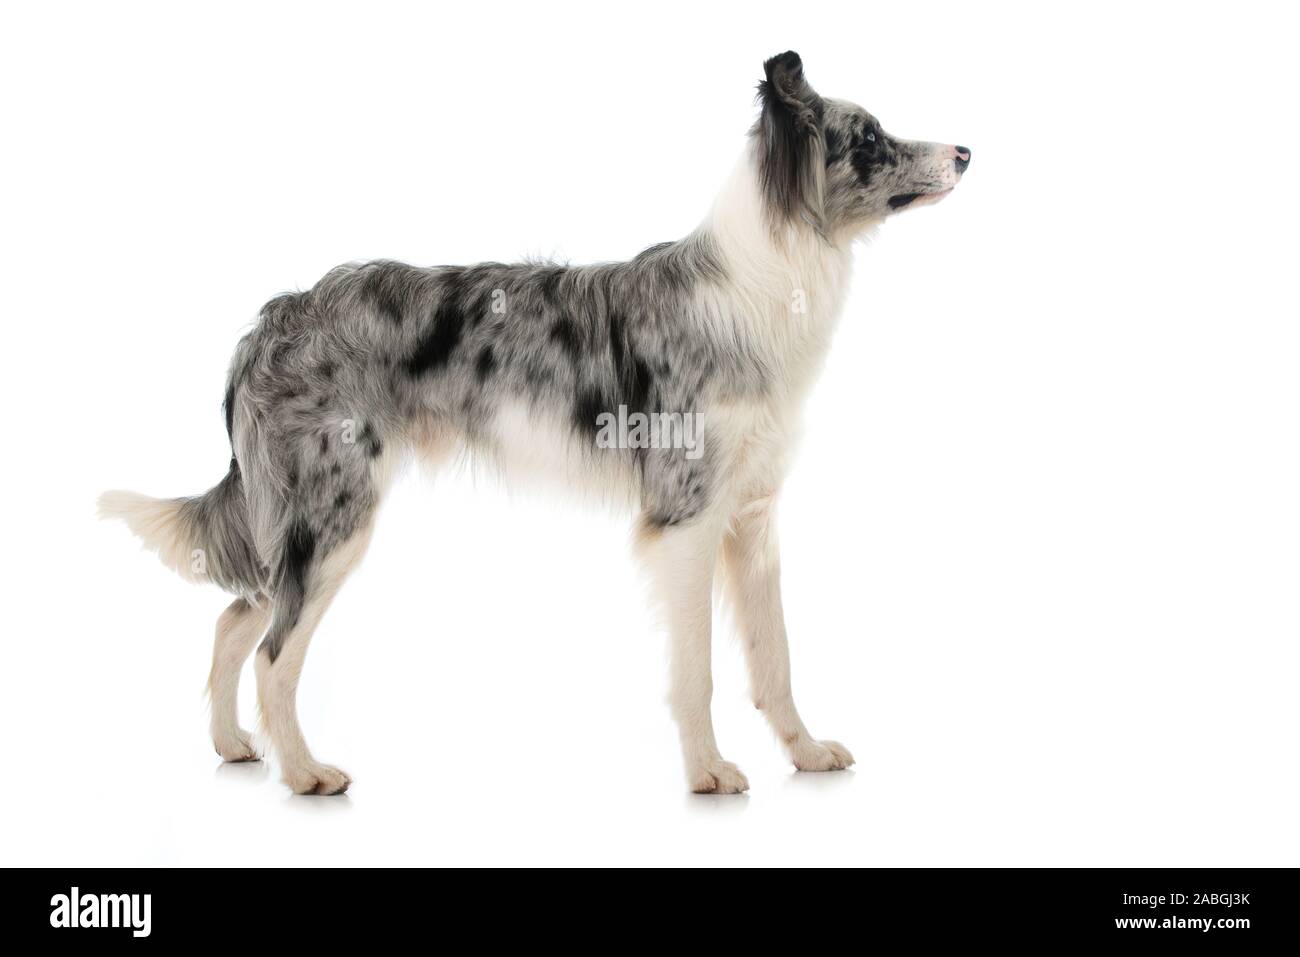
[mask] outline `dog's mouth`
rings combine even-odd
[[[888,200],[888,205],[893,210],[898,210],[906,207],[931,204],[938,201],[952,191],[951,187],[933,192],[922,192],[899,194],[892,197]]]

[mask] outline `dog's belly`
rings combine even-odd
[[[449,425],[431,426],[416,445],[425,467],[438,470],[451,461],[465,460],[474,473],[493,476],[511,490],[537,489],[569,495],[581,501],[620,512],[630,512],[638,506],[639,496],[632,456],[628,450],[599,448],[591,437],[582,438],[570,424],[521,399],[502,402],[484,424],[469,432]]]

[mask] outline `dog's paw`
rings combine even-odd
[[[352,782],[351,778],[344,772],[334,767],[314,762],[310,762],[300,767],[285,770],[283,780],[296,794],[336,795],[344,793]]]
[[[749,784],[745,776],[735,764],[720,759],[716,759],[690,769],[688,776],[691,791],[695,793],[740,793],[748,790]]]
[[[841,743],[828,740],[818,742],[810,739],[795,750],[793,761],[797,769],[804,771],[818,771],[841,770],[855,763],[852,755]]]
[[[224,731],[214,732],[213,737],[214,748],[225,762],[234,763],[260,760],[260,756],[255,748],[250,734],[238,728],[232,728]]]

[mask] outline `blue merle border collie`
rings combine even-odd
[[[897,139],[863,108],[813,91],[798,55],[789,51],[765,62],[759,113],[740,161],[704,222],[686,238],[647,249],[630,261],[573,267],[548,263],[421,267],[383,261],[337,267],[310,289],[273,298],[235,350],[225,394],[225,418],[233,453],[225,479],[201,496],[170,500],[112,491],[100,498],[102,515],[121,518],[172,568],[190,580],[210,581],[238,596],[218,620],[210,682],[213,744],[226,761],[256,760],[254,741],[238,724],[236,700],[240,670],[253,649],[263,727],[282,764],[284,782],[297,793],[338,794],[351,784],[347,774],[312,757],[296,718],[295,693],[309,642],[331,600],[365,551],[381,501],[400,465],[414,458],[438,466],[466,453],[505,474],[547,472],[626,505],[637,518],[634,540],[671,636],[670,705],[678,725],[689,787],[695,792],[742,792],[747,779],[718,749],[711,721],[711,605],[716,572],[736,612],[755,700],[797,768],[812,772],[846,768],[854,760],[844,745],[809,734],[792,699],[774,512],[801,406],[823,359],[847,294],[852,243],[893,213],[935,202],[955,187],[971,159],[965,147]],[[697,446],[665,441],[596,441],[614,412],[698,416]]]

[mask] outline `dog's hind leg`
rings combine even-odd
[[[316,761],[308,749],[296,716],[296,691],[310,640],[321,619],[345,579],[364,554],[373,526],[373,515],[367,515],[348,537],[321,555],[321,549],[300,542],[289,545],[297,566],[291,568],[290,581],[283,582],[277,595],[269,631],[255,658],[262,721],[280,762],[284,782],[296,793],[338,794],[346,790],[352,779],[339,769]]]
[[[833,741],[816,741],[808,732],[797,711],[792,696],[788,645],[779,585],[780,567],[772,495],[749,502],[735,514],[723,543],[723,565],[727,592],[742,634],[755,706],[762,710],[798,769],[809,771],[843,769],[854,762],[845,746]]]
[[[650,575],[653,595],[662,610],[670,635],[670,707],[678,725],[689,788],[696,792],[738,793],[748,789],[748,782],[737,766],[723,759],[717,747],[711,715],[712,680],[711,665],[712,595],[713,575],[721,534],[715,522],[697,521],[690,524],[656,529],[646,524],[638,542],[638,551]]]
[[[239,597],[222,613],[217,622],[212,664],[208,685],[211,710],[211,735],[217,753],[227,762],[255,760],[258,756],[249,734],[239,726],[237,705],[238,687],[242,667],[257,641],[265,633],[271,614],[269,601],[262,597],[260,608]]]

